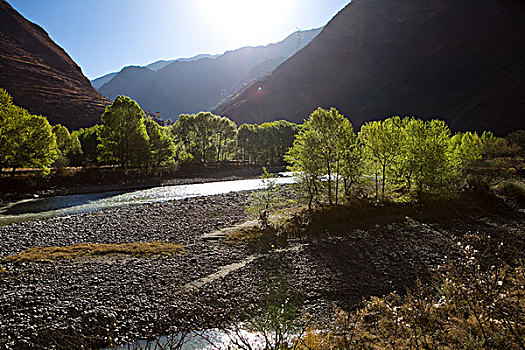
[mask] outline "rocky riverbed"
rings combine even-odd
[[[464,236],[480,231],[495,238],[522,237],[524,230],[524,215],[501,204],[481,206],[474,201],[427,207],[352,206],[329,212],[321,212],[298,224],[285,247],[277,247],[266,252],[255,252],[242,245],[227,244],[224,239],[202,240],[202,235],[248,220],[243,210],[249,193],[242,192],[223,195],[125,207],[60,218],[14,224],[0,228],[0,255],[10,255],[35,246],[65,246],[83,242],[110,243],[144,241],[165,241],[186,245],[186,253],[169,257],[108,257],[52,262],[2,263],[0,275],[0,348],[19,349],[102,347],[114,342],[168,333],[188,326],[206,328],[251,312],[256,313],[272,286],[284,286],[317,323],[330,317],[334,305],[348,310],[357,307],[364,298],[410,287],[418,278],[425,279],[432,270],[454,255]],[[214,274],[225,266],[250,259],[248,263],[224,276],[192,288],[188,287],[190,283]]]

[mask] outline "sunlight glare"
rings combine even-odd
[[[289,26],[292,18],[295,1],[290,0],[286,1],[280,0],[263,0],[259,1],[251,0],[197,0],[195,3],[202,18],[211,23],[209,35],[227,37],[231,47],[259,44],[265,43],[265,40],[274,33],[280,33],[284,27]]]

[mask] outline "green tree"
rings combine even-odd
[[[183,152],[191,154],[192,158],[203,163],[210,162],[216,162],[230,159],[235,154],[237,131],[235,124],[229,118],[214,115],[209,112],[201,112],[195,115],[180,115],[178,121],[174,123],[171,128],[171,132],[176,143],[181,145]]]
[[[285,161],[291,165],[287,166],[289,170],[297,173],[297,183],[299,190],[299,194],[306,199],[310,211],[314,202],[319,199],[319,195],[321,191],[322,186],[323,168],[317,154],[319,141],[316,133],[308,132],[304,128],[297,136],[292,146],[284,157]]]
[[[97,151],[100,140],[99,142],[100,131],[102,127],[101,125],[95,125],[91,127],[79,129],[78,131],[73,131],[75,132],[81,146],[82,154],[83,155],[82,160],[85,165],[95,163],[97,162]]]
[[[360,141],[364,147],[364,153],[367,163],[370,167],[375,177],[376,183],[376,197],[378,197],[378,177],[381,176],[381,194],[384,198],[387,180],[388,170],[392,163],[396,161],[401,154],[401,145],[403,134],[401,119],[397,116],[381,121],[375,121],[366,123],[362,126],[358,136]]]
[[[455,184],[460,184],[465,180],[469,179],[470,172],[475,162],[482,158],[480,146],[481,142],[477,133],[466,132],[464,133],[458,133],[452,137],[450,143],[448,151],[449,158],[451,169],[451,174],[455,180]]]
[[[151,119],[147,118],[144,121],[149,139],[149,148],[150,152],[149,163],[155,166],[162,166],[167,164],[172,161],[175,153],[175,146],[166,128],[162,127]]]
[[[447,155],[450,138],[450,132],[448,127],[444,121],[437,120],[425,121],[416,118],[406,117],[401,121],[400,152],[399,156],[391,163],[393,180],[408,192],[415,186],[419,194],[426,188],[439,188],[446,185],[448,174],[450,169]]]
[[[310,207],[322,184],[325,184],[327,198],[330,204],[338,204],[338,200],[341,178],[346,175],[353,179],[360,163],[359,150],[356,137],[350,122],[334,108],[327,110],[318,107],[307,119],[285,158],[291,165],[290,170],[302,173],[301,178],[302,185],[308,193]],[[323,176],[326,176],[326,181],[321,181]]]
[[[238,146],[240,155],[240,159],[244,161],[249,161],[256,162],[257,156],[257,148],[256,144],[257,136],[257,132],[258,126],[254,124],[242,124],[238,129]]]
[[[45,117],[38,115],[32,115],[26,110],[20,107],[13,105],[11,96],[4,89],[0,89],[0,168],[7,167],[12,167],[13,174],[17,168],[24,167],[29,167],[42,168],[47,173],[48,167],[57,158],[56,141],[55,136],[49,123]]]
[[[82,151],[80,143],[78,139],[78,132],[70,133],[68,129],[64,126],[57,124],[52,127],[53,133],[55,134],[57,145],[57,149],[58,157],[54,164],[55,167],[59,161],[63,165],[68,165],[74,163],[73,165],[80,165],[82,160]]]
[[[3,168],[7,166],[11,152],[16,148],[17,134],[17,121],[23,117],[19,114],[22,110],[13,105],[13,100],[6,90],[0,88],[0,173]]]
[[[212,125],[212,135],[211,139],[212,143],[212,147],[215,152],[214,160],[217,161],[228,160],[235,154],[237,135],[237,128],[234,122],[227,118],[226,117],[214,116],[211,121]]]
[[[149,139],[144,122],[144,112],[135,101],[126,96],[118,96],[111,105],[107,106],[105,111],[102,116],[103,125],[100,131],[100,144],[98,145],[99,155],[101,159],[124,167],[133,166],[139,166],[146,163],[149,155]]]

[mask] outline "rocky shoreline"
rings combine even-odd
[[[309,223],[302,223],[289,239],[289,246],[260,253],[247,264],[223,277],[192,289],[187,284],[218,272],[222,267],[242,261],[254,255],[254,251],[245,246],[229,244],[223,239],[201,240],[202,235],[249,220],[243,210],[250,192],[241,192],[222,195],[148,204],[105,210],[68,217],[21,223],[0,227],[0,255],[11,255],[31,247],[57,245],[62,246],[85,242],[108,243],[160,240],[186,245],[186,253],[177,256],[144,258],[120,257],[26,263],[1,263],[0,282],[0,348],[12,349],[71,348],[97,348],[128,340],[169,333],[189,326],[203,329],[251,312],[255,313],[272,285],[285,285],[291,296],[301,301],[302,307],[316,323],[330,318],[334,306],[350,310],[357,307],[365,297],[400,291],[429,276],[430,272],[454,255],[462,238],[476,231],[496,237],[522,235],[525,230],[524,215],[499,204],[481,207],[474,201],[439,208],[352,206],[330,213],[328,222],[313,217]]]

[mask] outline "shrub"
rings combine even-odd
[[[502,183],[497,187],[497,193],[504,198],[514,204],[520,207],[524,207],[525,203],[525,184],[520,182],[510,181],[506,181]]]

